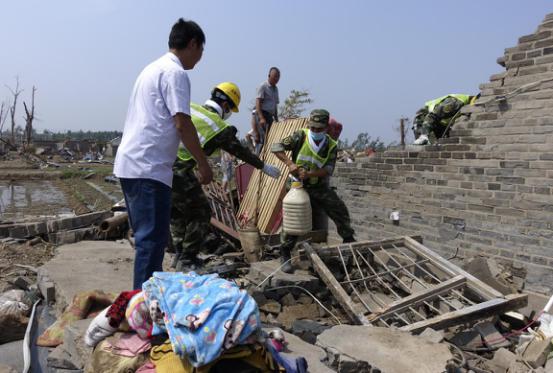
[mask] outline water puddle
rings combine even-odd
[[[69,204],[63,191],[58,188],[52,181],[46,180],[38,180],[36,181],[22,181],[0,182],[0,221],[17,220],[26,216],[55,215],[71,213],[72,211],[68,206]]]

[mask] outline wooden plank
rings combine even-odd
[[[227,234],[231,237],[239,241],[239,235],[237,231],[231,228],[220,222],[216,219],[213,217],[211,217],[210,224]]]
[[[370,325],[370,323],[364,315],[362,311],[358,310],[357,306],[338,282],[312,247],[306,243],[302,243],[299,245],[310,258],[315,270],[345,311],[350,319],[354,324],[365,325]]]
[[[418,334],[428,327],[437,330],[446,328],[466,322],[491,316],[504,313],[508,311],[520,308],[527,305],[527,294],[511,294],[501,298],[495,298],[482,303],[467,307],[460,310],[450,312],[425,321],[418,322],[399,328],[403,330]]]
[[[413,250],[418,254],[423,257],[431,259],[432,262],[445,272],[454,276],[459,274],[467,278],[467,285],[475,290],[484,297],[485,300],[489,300],[503,297],[503,294],[486,284],[467,272],[456,266],[416,241],[406,236],[405,239],[405,246]]]
[[[260,157],[265,162],[274,165],[281,171],[281,175],[279,179],[273,179],[264,174],[259,170],[254,170],[237,215],[239,219],[246,216],[255,219],[257,217],[256,224],[261,233],[270,233],[271,229],[275,222],[280,208],[279,204],[285,191],[285,185],[288,174],[288,169],[284,163],[279,160],[271,151],[271,145],[298,130],[305,127],[307,122],[306,117],[282,122],[273,123],[270,130]]]
[[[397,312],[401,312],[411,306],[414,306],[422,302],[430,300],[435,297],[447,293],[451,290],[459,287],[465,284],[467,279],[460,275],[436,285],[431,288],[418,292],[389,304],[386,308],[381,311],[376,312],[368,316],[369,321],[373,321]]]

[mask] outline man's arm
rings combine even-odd
[[[191,120],[190,116],[182,113],[177,113],[174,117],[176,127],[182,142],[197,162],[200,183],[207,184],[211,182],[213,178],[213,174],[198,138],[197,132]]]
[[[278,143],[273,143],[271,150],[279,160],[286,164],[290,171],[293,175],[298,176],[299,174],[299,167],[286,155],[285,151],[292,150],[297,147],[299,143],[303,141],[303,132],[300,130],[285,138]]]
[[[286,164],[290,172],[291,173],[295,176],[299,176],[299,167],[288,157],[284,151],[276,151],[278,152],[274,152],[275,156],[281,161]]]
[[[242,145],[236,136],[237,130],[234,126],[231,126],[226,128],[206,143],[205,148],[210,155],[211,150],[221,149],[233,156],[253,166],[258,169],[263,169],[264,163],[260,158],[250,151],[250,149]]]

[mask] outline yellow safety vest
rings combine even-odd
[[[461,101],[464,105],[468,104],[470,100],[470,96],[469,95],[459,94],[448,94],[450,95],[443,96],[439,98],[432,100],[426,102],[425,105],[428,109],[429,113],[433,112],[434,108],[439,104],[449,97],[452,97],[457,99]],[[441,125],[447,126],[452,118],[450,117],[451,118],[442,119],[440,122]]]
[[[222,120],[218,114],[210,111],[203,107],[192,102],[190,106],[191,110],[191,118],[198,134],[199,139],[202,149],[206,143],[229,126],[224,120]],[[183,161],[188,161],[193,159],[191,153],[181,144],[178,151],[178,158]]]
[[[443,96],[439,98],[431,100],[426,102],[425,105],[428,109],[428,112],[432,112],[436,106],[447,98],[450,97],[456,98],[465,104],[465,105],[469,103],[470,99],[470,95],[458,94],[448,94],[450,95]]]
[[[320,169],[324,167],[328,161],[331,153],[336,146],[337,146],[337,142],[332,139],[327,133],[326,136],[328,143],[329,141],[329,146],[328,151],[326,157],[321,157],[311,146],[309,142],[308,133],[309,129],[303,129],[305,136],[304,142],[298,154],[295,162],[297,165],[310,171]],[[310,177],[309,180],[309,184],[313,185],[319,182],[319,177]]]

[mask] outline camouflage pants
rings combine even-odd
[[[200,250],[205,247],[207,238],[210,237],[211,229],[210,223],[211,215],[211,209],[207,198],[193,171],[193,165],[177,160],[173,168],[173,177],[171,223],[171,231],[173,239],[173,243],[177,257],[177,261],[195,256]]]
[[[433,132],[437,139],[441,138],[445,135],[445,131],[449,122],[464,105],[462,101],[452,97],[448,97],[436,106],[432,112],[427,114],[422,125],[421,132],[422,134],[429,135]]]
[[[352,239],[355,233],[354,229],[351,226],[351,222],[348,210],[345,204],[337,194],[335,190],[327,186],[320,186],[316,187],[309,187],[305,188],[309,195],[311,204],[313,210],[322,210],[335,224],[339,235],[344,239]],[[295,244],[298,237],[287,234],[283,232],[281,235],[281,242],[292,249]]]

